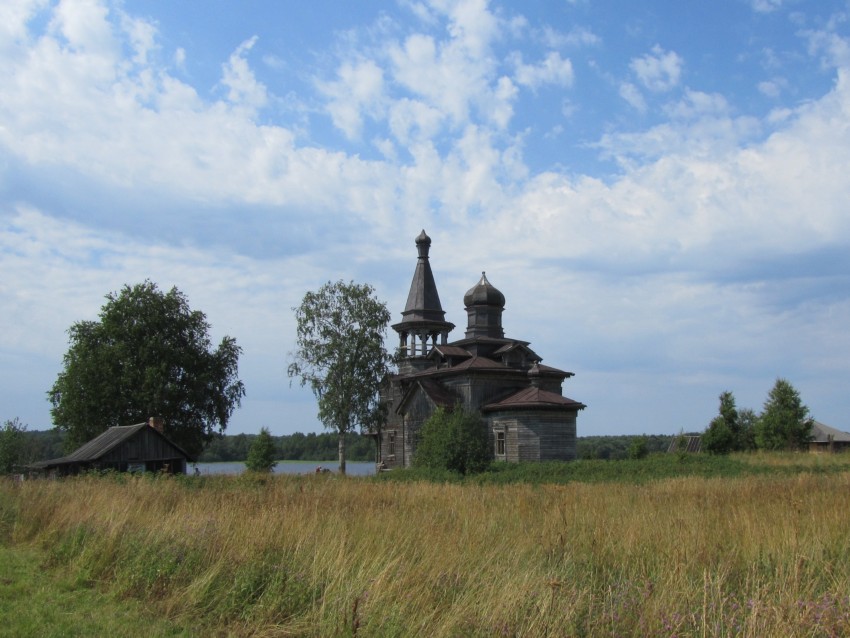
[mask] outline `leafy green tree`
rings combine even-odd
[[[22,424],[16,416],[14,419],[5,421],[0,431],[0,474],[10,474],[16,466],[24,463],[25,433],[28,427]]]
[[[270,473],[276,464],[276,449],[272,438],[268,429],[264,427],[260,431],[259,435],[255,438],[249,450],[246,462],[246,467],[249,471]]]
[[[646,436],[637,436],[632,439],[628,449],[628,458],[637,460],[645,458],[648,456],[649,452],[648,442]]]
[[[288,372],[289,378],[299,378],[302,386],[309,385],[318,401],[318,417],[326,427],[336,431],[338,438],[339,472],[345,474],[345,435],[359,426],[362,431],[378,431],[385,415],[378,393],[380,383],[388,372],[390,357],[384,347],[384,338],[390,314],[385,304],[373,296],[374,289],[367,284],[338,282],[325,284],[317,292],[308,292],[299,307],[294,308],[297,326],[297,349],[291,356]]]
[[[756,424],[755,433],[756,442],[759,448],[771,450],[790,449],[801,449],[811,440],[813,420],[809,415],[809,409],[802,402],[798,391],[785,379],[779,378],[770,392],[763,411]]]
[[[702,438],[702,450],[712,454],[726,454],[741,449],[741,437],[739,419],[733,394],[725,390],[719,397],[720,402],[719,415],[712,420]]]
[[[175,287],[165,294],[152,281],[125,287],[118,293],[109,293],[96,321],[79,321],[69,328],[70,347],[63,360],[63,369],[48,394],[54,426],[67,433],[66,448],[72,450],[112,426],[144,422],[151,414],[164,417],[167,436],[191,454],[196,456],[217,432],[223,432],[245,393],[244,385],[238,378],[238,360],[241,350],[233,338],[225,336],[217,348],[212,349],[207,318],[202,312],[191,310],[186,297]]]
[[[757,448],[755,437],[756,424],[758,420],[756,413],[751,408],[742,408],[738,413],[740,445],[740,450],[745,451],[751,451]]]
[[[480,472],[487,468],[491,460],[491,451],[486,430],[479,415],[463,410],[459,405],[452,410],[438,408],[422,426],[413,461],[414,466],[449,470],[464,474]]]

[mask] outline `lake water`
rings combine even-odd
[[[336,473],[338,469],[338,461],[278,461],[273,470],[275,474],[314,474],[318,466]],[[221,474],[239,474],[245,471],[245,462],[218,462],[216,463],[197,463],[197,467],[202,475]],[[365,476],[375,474],[375,462],[360,462],[346,461],[346,474],[353,476]],[[192,474],[194,471],[191,465],[187,469],[187,474]]]

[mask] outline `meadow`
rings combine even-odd
[[[37,557],[39,572],[63,575],[79,588],[108,594],[113,601],[141,602],[157,616],[190,635],[285,636],[839,636],[850,635],[850,457],[800,454],[739,456],[724,460],[668,455],[623,462],[590,461],[509,468],[481,477],[426,480],[413,474],[364,478],[332,476],[144,477],[116,476],[0,483],[0,545]],[[159,635],[154,628],[146,634],[136,623],[126,635]]]

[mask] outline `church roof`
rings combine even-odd
[[[464,302],[465,306],[481,305],[494,306],[500,308],[504,308],[505,304],[505,298],[502,292],[493,286],[486,277],[486,273],[482,271],[482,275],[478,283],[465,293],[464,298]]]
[[[454,371],[471,370],[503,370],[509,368],[502,363],[486,357],[480,356],[473,356],[468,359],[448,369],[442,369],[441,372],[445,372],[448,370]]]
[[[442,308],[432,270],[429,262],[430,238],[423,229],[415,241],[418,253],[418,257],[405,308],[402,313],[403,319],[400,324],[424,322],[437,322],[445,325],[445,313]]]
[[[561,369],[546,365],[542,364],[538,364],[539,371],[544,374],[556,374],[568,378],[576,375],[572,372],[565,371]]]
[[[434,380],[425,378],[419,379],[408,388],[396,409],[397,412],[401,412],[412,397],[420,390],[438,407],[452,407],[457,403],[458,397],[452,392]]]
[[[499,401],[483,406],[482,411],[495,411],[517,409],[579,410],[584,409],[585,405],[557,393],[541,389],[537,387],[530,387],[519,391]]]
[[[460,357],[467,358],[473,355],[467,350],[460,347],[440,344],[433,347],[433,350],[446,357]]]

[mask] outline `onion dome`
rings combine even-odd
[[[501,339],[505,336],[502,327],[502,314],[505,303],[505,296],[487,280],[486,275],[483,271],[480,281],[464,295],[464,303],[466,308],[468,321],[467,329],[465,334],[466,338],[475,338],[484,337]]]
[[[481,278],[475,286],[466,292],[464,296],[464,302],[465,306],[482,305],[492,306],[504,308],[505,304],[505,297],[499,290],[490,283],[486,277],[486,273],[482,272]]]

